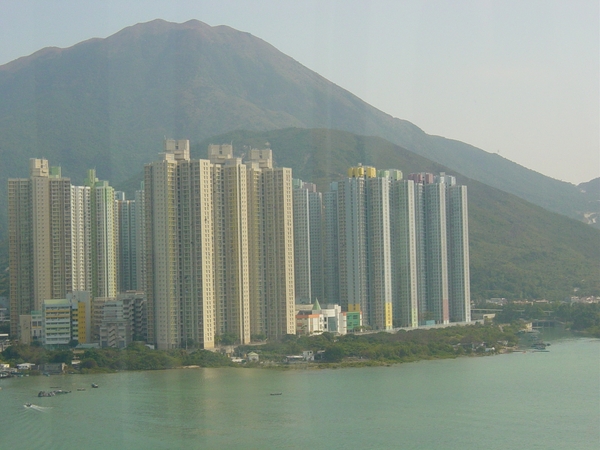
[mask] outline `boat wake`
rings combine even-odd
[[[26,404],[23,406],[27,409],[31,409],[42,412],[46,412],[48,410],[53,408],[51,407],[44,407],[32,404]]]

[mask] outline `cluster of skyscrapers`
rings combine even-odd
[[[359,165],[349,169],[347,179],[331,183],[330,190],[322,196],[324,218],[318,220],[317,227],[323,227],[322,265],[324,297],[331,303],[339,303],[346,311],[362,311],[364,322],[374,329],[387,330],[394,328],[457,322],[470,322],[470,291],[467,194],[466,186],[457,185],[455,177],[443,173],[437,176],[429,173],[410,174],[405,180],[400,170],[383,170]]]
[[[138,328],[135,334],[162,349],[193,345],[211,349],[219,335],[233,335],[239,343],[249,343],[254,336],[276,338],[296,332],[296,303],[314,303],[318,300],[340,305],[344,311],[362,312],[364,323],[378,330],[470,320],[469,265],[466,187],[456,185],[454,178],[446,175],[412,174],[405,181],[400,171],[360,166],[349,169],[348,178],[332,183],[330,191],[322,195],[313,184],[293,179],[290,168],[274,168],[271,149],[249,149],[245,159],[234,156],[232,145],[209,145],[208,159],[191,160],[188,140],[166,140],[159,160],[145,165],[143,186],[130,201],[90,170],[83,186],[74,186],[44,159],[30,159],[30,178],[9,180],[9,226],[11,335],[25,334],[23,318],[44,310],[44,302],[88,292],[92,301],[79,303],[77,314],[80,324],[77,339],[92,342],[102,330],[97,310],[102,305],[108,312],[123,304],[135,306]],[[131,300],[110,303],[129,291]]]

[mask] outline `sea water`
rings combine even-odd
[[[185,369],[92,375],[71,375],[0,379],[0,448],[73,449],[174,449],[178,448],[227,449],[345,449],[349,448],[456,449],[600,449],[600,339],[564,339],[553,341],[549,352],[534,352],[428,361],[370,368],[312,370],[224,369]],[[72,393],[43,399],[36,396],[40,390],[51,390],[52,385]],[[100,384],[98,389],[91,389],[91,383]],[[36,407],[26,408],[24,403],[31,403]]]

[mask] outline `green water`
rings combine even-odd
[[[149,372],[129,372],[91,376],[71,375],[0,380],[0,448],[71,449],[148,449],[199,448],[290,449],[303,448],[504,449],[600,449],[600,340],[571,339],[554,341],[548,353],[520,353],[487,357],[419,362],[388,367],[331,370],[283,371],[248,369],[189,369]],[[49,398],[36,398],[38,390],[50,390],[51,385],[74,391],[70,394]],[[23,408],[26,401],[41,406],[36,409]],[[100,389],[90,389],[91,382],[99,383]],[[282,392],[282,396],[270,396],[271,392]]]

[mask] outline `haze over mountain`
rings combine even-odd
[[[550,210],[581,219],[589,205],[574,185],[549,178],[500,157],[460,142],[426,134],[415,125],[385,114],[303,66],[260,39],[225,26],[212,27],[196,20],[178,24],[157,20],[129,27],[105,39],[91,39],[66,49],[46,48],[0,67],[0,134],[4,137],[0,146],[0,183],[5,187],[8,176],[25,176],[28,157],[47,157],[53,165],[62,165],[65,174],[80,182],[88,167],[95,167],[100,177],[116,182],[126,179],[159,152],[163,137],[189,138],[192,142],[237,129],[260,130],[294,127],[340,129],[363,135],[379,136],[477,180],[514,194]],[[2,188],[0,221],[4,227],[5,194]]]

